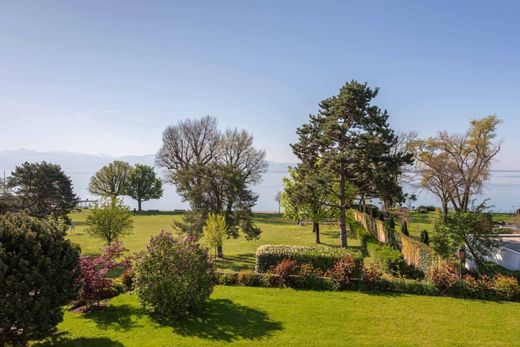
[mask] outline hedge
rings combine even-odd
[[[349,254],[353,255],[360,270],[362,265],[363,259],[361,252],[356,250],[327,247],[312,247],[285,245],[265,245],[258,248],[256,252],[256,273],[264,273],[269,271],[281,261],[284,259],[293,259],[300,265],[307,264],[311,264],[314,268],[319,269],[325,272],[331,269],[337,260]]]

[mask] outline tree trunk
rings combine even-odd
[[[137,200],[138,204],[138,212],[141,212],[142,210],[142,200],[138,199],[140,200]]]
[[[442,217],[444,222],[446,222],[448,214],[448,202],[446,201],[442,201]]]
[[[223,257],[223,249],[222,245],[218,245],[220,246],[217,246],[217,257],[222,259]]]
[[[317,244],[320,244],[320,224],[316,222],[313,222],[313,231],[315,234],[315,239]]]
[[[347,248],[347,241],[346,218],[346,197],[345,193],[346,181],[344,170],[344,164],[340,162],[340,178],[339,187],[340,191],[339,212],[340,236],[341,240],[341,248]]]

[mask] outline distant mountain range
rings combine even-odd
[[[114,160],[122,160],[132,164],[139,163],[154,166],[154,154],[131,156],[115,157],[108,155],[96,155],[63,151],[43,152],[21,149],[19,150],[12,150],[0,151],[0,176],[5,171],[7,176],[18,165],[24,162],[37,162],[44,161],[59,164],[67,175],[71,177],[76,194],[83,199],[94,198],[88,191],[88,184],[91,176],[103,166]],[[290,163],[281,163],[269,162],[269,168],[261,183],[252,188],[260,195],[255,211],[276,211],[278,207],[274,199],[277,192],[282,189],[282,179],[287,173],[287,169]],[[161,199],[143,202],[143,209],[152,209],[169,210],[186,208],[187,204],[181,201],[180,197],[176,194],[174,185],[166,184],[164,195]],[[125,198],[126,203],[134,208],[137,204],[131,199]],[[162,175],[161,169],[156,169],[158,174]]]
[[[62,151],[56,152],[41,152],[32,150],[20,149],[21,150],[0,151],[0,176],[5,171],[7,176],[18,165],[26,161],[31,162],[45,161],[58,164],[72,180],[76,194],[83,199],[94,198],[88,191],[87,187],[91,176],[104,165],[116,159],[126,161],[132,164],[140,163],[154,166],[154,154],[134,156],[115,157],[108,155],[95,155]],[[491,179],[487,184],[482,198],[490,198],[489,204],[493,204],[496,211],[512,211],[520,208],[520,170],[493,170]],[[288,166],[295,164],[269,162],[268,172],[264,176],[262,182],[252,188],[260,195],[255,211],[278,211],[278,206],[274,199],[276,193],[282,189],[282,179],[288,174]],[[165,184],[164,196],[160,199],[143,203],[143,209],[149,209],[170,210],[187,208],[187,204],[181,200],[175,191],[175,187],[170,184]],[[438,205],[438,200],[426,191],[418,191],[418,201],[413,205],[428,204]],[[126,203],[133,208],[137,206],[131,198],[125,198]],[[413,188],[407,186],[406,190],[416,192]],[[156,169],[158,173],[162,176],[161,169]]]

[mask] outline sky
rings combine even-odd
[[[496,169],[519,169],[520,125],[520,38],[519,3],[512,1],[231,1],[17,1],[0,1],[0,150],[31,149],[42,151],[67,151],[118,156],[156,153],[161,144],[161,134],[165,127],[182,119],[212,115],[219,120],[221,127],[240,127],[254,134],[257,146],[265,149],[269,160],[279,162],[295,161],[288,144],[296,140],[295,129],[307,121],[308,115],[317,111],[319,101],[336,93],[345,82],[354,79],[381,89],[375,103],[389,112],[392,128],[403,130],[417,130],[422,137],[432,135],[439,130],[462,132],[472,118],[496,113],[503,121],[498,131],[504,145]]]

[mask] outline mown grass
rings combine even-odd
[[[432,231],[433,233],[434,224],[436,216],[435,212],[421,213],[411,211],[408,226],[408,230],[411,236],[415,238],[420,240],[420,235],[423,230],[425,230],[431,235]],[[493,213],[493,220],[498,221],[511,222],[512,214],[500,213]],[[396,228],[399,232],[402,229],[399,220],[400,219],[396,219]]]
[[[218,346],[231,344],[239,346],[357,346],[361,345],[416,346],[459,345],[484,346],[517,345],[520,337],[517,321],[520,314],[520,304],[408,295],[384,295],[355,292],[335,292],[301,291],[290,289],[233,287],[217,286],[204,312],[189,319],[166,322],[156,322],[141,310],[135,295],[125,294],[112,299],[109,307],[99,311],[81,315],[67,311],[56,335],[36,346],[114,346]]]
[[[242,236],[237,239],[226,239],[223,246],[224,254],[224,259],[218,261],[218,269],[237,271],[243,269],[253,269],[255,264],[255,253],[257,248],[266,244],[281,244],[304,245],[310,246],[315,245],[315,239],[311,225],[299,226],[294,222],[284,219],[281,214],[257,213],[254,218],[257,224],[262,230],[259,240],[247,240]],[[163,212],[155,214],[134,215],[134,228],[131,234],[122,239],[126,247],[132,253],[144,250],[150,238],[162,230],[173,232],[172,224],[174,220],[179,220],[183,217],[181,213],[168,213]],[[69,231],[67,238],[80,246],[83,254],[98,254],[103,246],[102,240],[90,236],[85,230],[85,220],[89,212],[87,209],[70,215],[75,225],[74,230]],[[322,225],[321,230],[321,246],[339,246],[339,233],[337,225]],[[359,242],[355,239],[349,239],[349,245],[353,247],[359,247]]]

